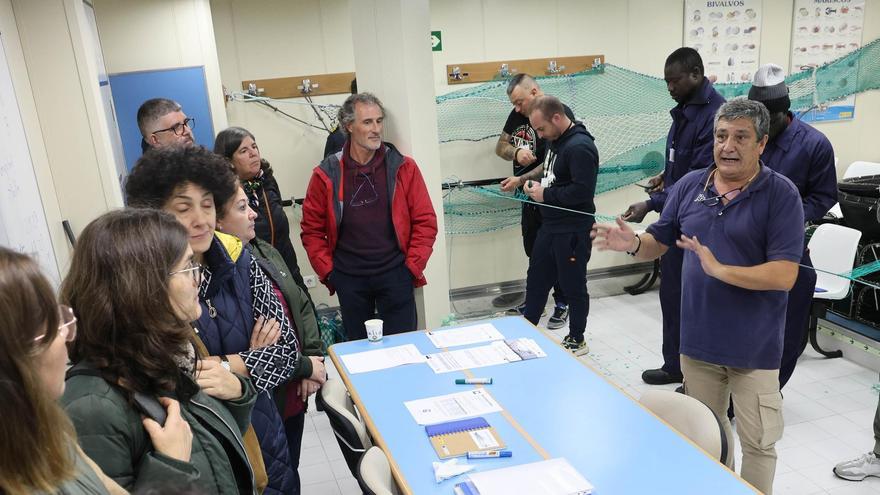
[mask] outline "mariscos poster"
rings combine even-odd
[[[762,0],[685,0],[684,45],[695,48],[700,54],[705,68],[705,74],[712,82],[733,83],[750,82],[759,66],[759,60],[762,17],[761,12]]]

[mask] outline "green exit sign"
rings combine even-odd
[[[431,35],[432,51],[438,52],[442,50],[442,38],[441,31],[431,31]]]

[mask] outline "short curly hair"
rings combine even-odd
[[[139,159],[128,177],[125,187],[127,205],[133,207],[162,209],[178,188],[188,184],[196,185],[211,193],[218,209],[223,207],[237,192],[238,180],[225,158],[210,151],[203,147],[192,147],[150,150]]]

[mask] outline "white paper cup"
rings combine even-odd
[[[382,340],[383,336],[383,320],[379,319],[372,319],[364,322],[366,328],[367,338],[370,342],[378,342]]]

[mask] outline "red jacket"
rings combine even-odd
[[[420,287],[427,283],[423,271],[432,252],[437,233],[436,216],[424,181],[416,163],[412,158],[401,154],[393,145],[386,143],[385,163],[388,176],[392,221],[399,246],[405,257],[405,264],[414,277],[414,287]],[[341,222],[343,201],[340,197],[340,160],[342,151],[325,158],[313,171],[303,204],[303,217],[301,223],[301,239],[312,266],[321,281],[329,288],[331,296],[335,290],[326,278],[333,269],[333,254],[338,238],[338,228]]]

